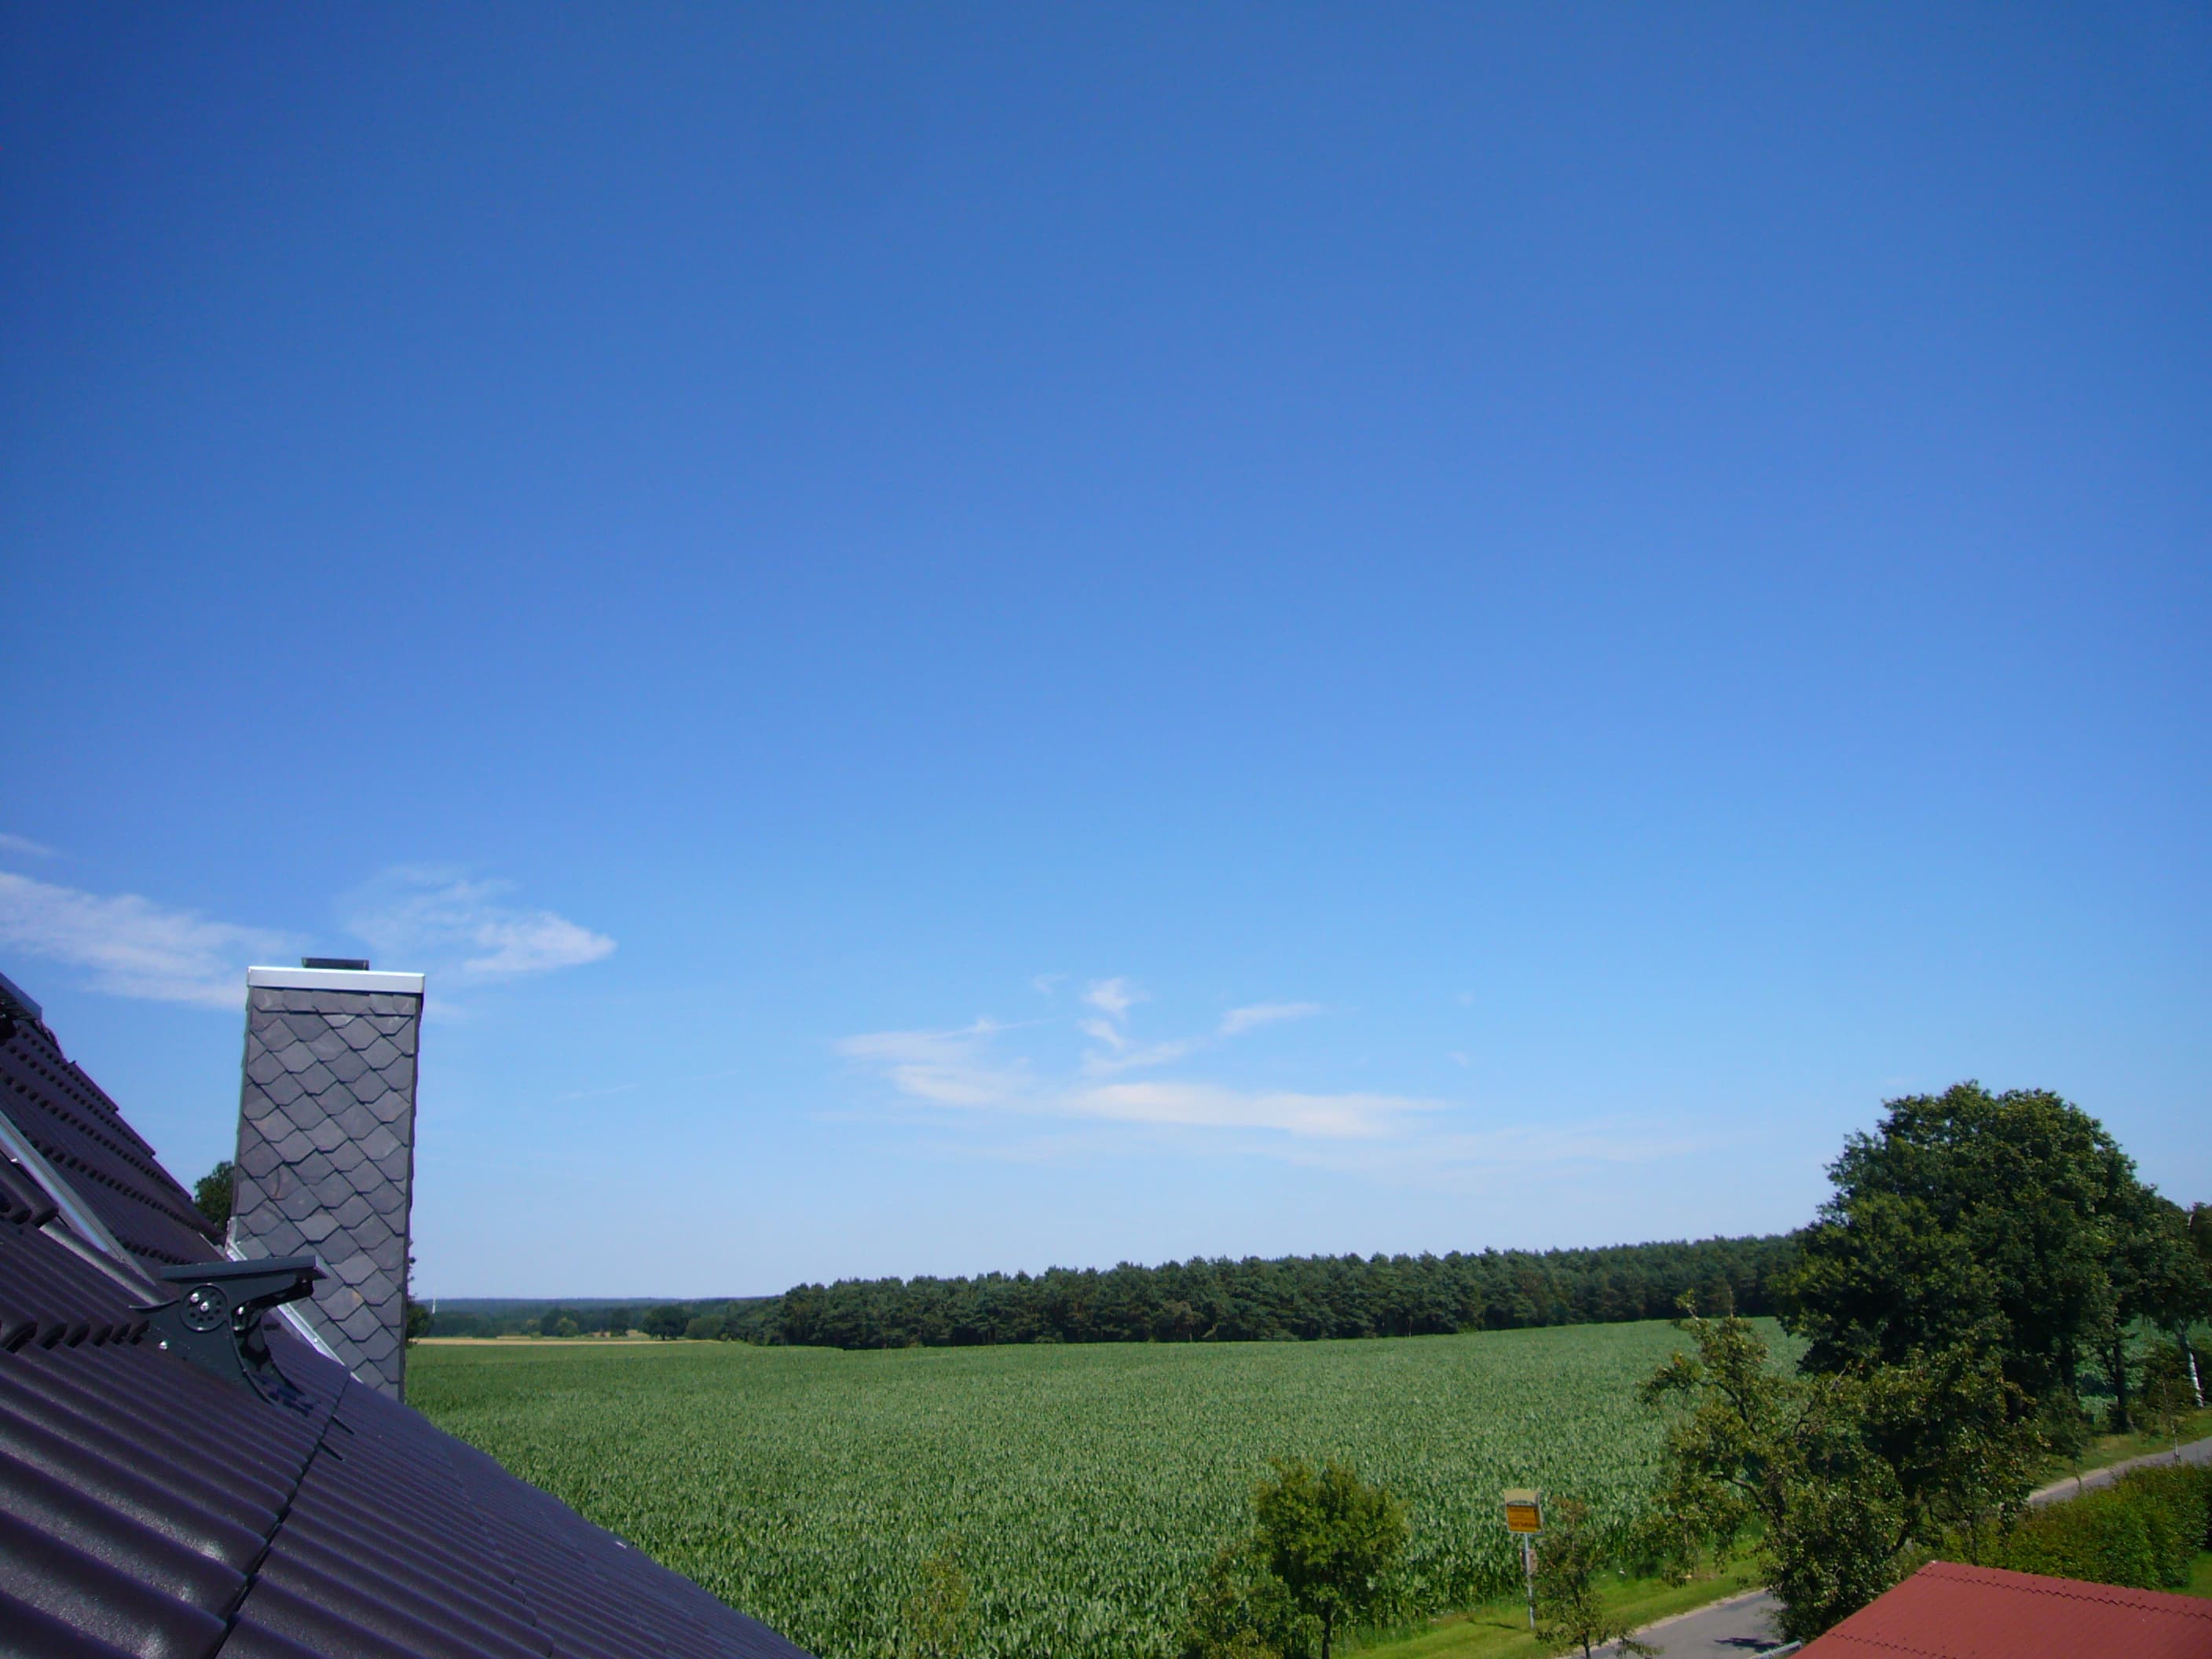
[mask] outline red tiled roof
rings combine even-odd
[[[2126,1659],[2212,1659],[2212,1600],[1936,1561],[1805,1647],[1800,1659],[2094,1659],[2095,1656],[2126,1656]]]

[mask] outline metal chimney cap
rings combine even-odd
[[[376,972],[333,968],[257,966],[247,969],[247,988],[278,988],[380,993],[422,996],[424,989],[424,975],[419,973]]]

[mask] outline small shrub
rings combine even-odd
[[[897,1652],[902,1659],[960,1659],[975,1637],[976,1623],[970,1583],[961,1561],[958,1540],[951,1541],[921,1565],[921,1585],[902,1602]]]

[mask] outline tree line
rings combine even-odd
[[[740,1340],[854,1349],[1048,1342],[1248,1341],[1401,1336],[1669,1317],[1685,1293],[1753,1316],[1775,1310],[1773,1287],[1796,1258],[1789,1237],[1756,1237],[1560,1250],[1230,1259],[971,1277],[860,1279],[799,1285],[781,1296],[727,1314],[724,1334]]]
[[[651,1336],[859,1349],[1030,1343],[1300,1340],[1413,1335],[1670,1317],[1684,1295],[1755,1316],[1776,1311],[1774,1287],[1796,1261],[1792,1238],[1772,1235],[1559,1250],[1229,1259],[945,1278],[854,1279],[798,1285],[780,1296],[625,1304],[550,1303],[440,1310],[428,1334],[443,1336],[590,1335],[640,1330]]]

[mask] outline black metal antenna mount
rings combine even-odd
[[[188,1264],[161,1267],[157,1277],[180,1290],[177,1298],[144,1310],[158,1346],[215,1375],[244,1386],[271,1402],[305,1413],[312,1403],[277,1368],[261,1328],[264,1311],[307,1296],[323,1274],[314,1256],[305,1256]]]

